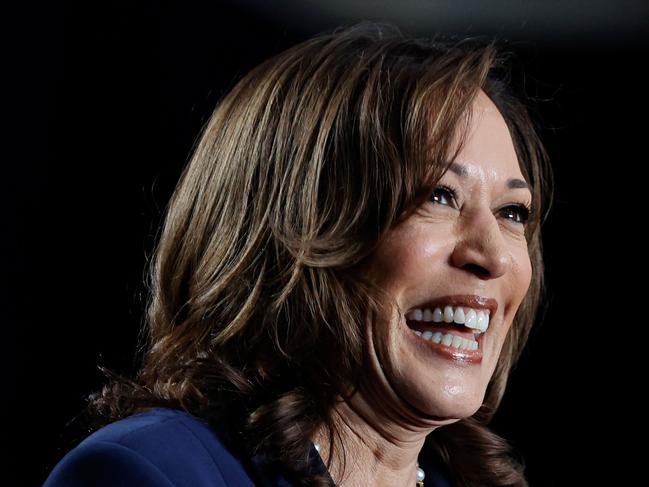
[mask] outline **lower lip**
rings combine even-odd
[[[415,334],[413,330],[405,324],[405,318],[403,318],[402,323],[407,333],[416,344],[416,346],[421,348],[426,353],[432,353],[443,358],[462,364],[479,364],[482,362],[483,354],[484,338],[487,333],[483,333],[477,338],[478,346],[478,350],[465,350],[445,345],[424,339]]]

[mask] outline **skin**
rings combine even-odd
[[[339,449],[334,452],[330,473],[336,484],[345,486],[410,487],[415,486],[417,458],[427,435],[437,428],[473,415],[480,407],[514,316],[529,287],[532,273],[523,224],[517,221],[517,214],[502,210],[506,207],[532,201],[528,188],[507,188],[506,181],[511,178],[523,179],[509,131],[501,114],[484,92],[480,91],[472,106],[473,114],[468,138],[455,161],[468,169],[464,177],[447,170],[438,185],[448,184],[457,190],[454,202],[446,192],[437,192],[407,220],[393,229],[374,254],[371,269],[372,279],[395,298],[401,310],[395,309],[393,315],[368,323],[365,331],[368,342],[367,372],[358,392],[349,400],[340,402],[334,411],[334,418],[340,425],[347,454],[346,478],[342,478],[342,460]],[[478,364],[459,363],[433,355],[416,346],[403,314],[426,299],[452,294],[472,294],[494,298],[500,303],[485,337],[482,362]],[[321,456],[326,463],[330,455],[324,430],[320,430],[313,438],[321,444]]]

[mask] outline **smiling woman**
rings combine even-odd
[[[482,90],[473,100],[471,121],[466,140],[451,169],[443,174],[428,202],[418,207],[414,214],[391,230],[378,247],[371,260],[371,280],[395,298],[400,307],[408,311],[395,322],[372,326],[367,332],[374,339],[374,364],[387,370],[393,385],[403,402],[440,419],[432,426],[439,426],[473,415],[481,406],[511,324],[530,286],[532,269],[525,230],[528,223],[532,195],[526,184],[512,188],[511,181],[523,181],[514,145],[503,116]]]
[[[242,79],[216,108],[170,202],[150,274],[151,293],[147,319],[148,344],[140,373],[133,380],[117,376],[89,401],[98,430],[65,457],[53,471],[46,485],[333,486],[525,486],[523,467],[513,458],[506,442],[487,428],[502,398],[509,373],[527,340],[542,294],[541,218],[549,200],[549,164],[525,108],[507,89],[505,58],[494,44],[474,39],[412,40],[389,26],[366,23],[313,38],[263,63]]]

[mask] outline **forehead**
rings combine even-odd
[[[466,176],[471,180],[479,180],[485,183],[498,183],[513,178],[523,179],[519,165],[512,138],[504,118],[496,106],[481,89],[473,102],[471,122],[468,129],[466,140],[460,152],[455,160],[465,168]]]

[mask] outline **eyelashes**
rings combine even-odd
[[[518,224],[525,225],[527,224],[533,213],[533,209],[529,203],[520,202],[506,206],[500,209],[499,213],[507,215],[506,219]],[[458,190],[447,184],[443,184],[437,186],[433,191],[430,198],[431,202],[438,204],[447,204],[451,203],[454,208],[459,209],[456,197]],[[442,201],[446,199],[446,203]]]
[[[456,210],[458,206],[456,198],[457,190],[449,186],[445,185],[437,185],[434,189],[431,195],[431,199],[433,202],[442,204],[439,200],[445,192],[448,197],[450,194],[450,201],[451,199]]]
[[[532,214],[532,210],[530,205],[519,203],[520,204],[510,205],[502,209],[501,211],[506,211],[511,212],[513,209],[516,213],[514,214],[518,215],[518,220],[512,220],[523,225],[527,224]]]

